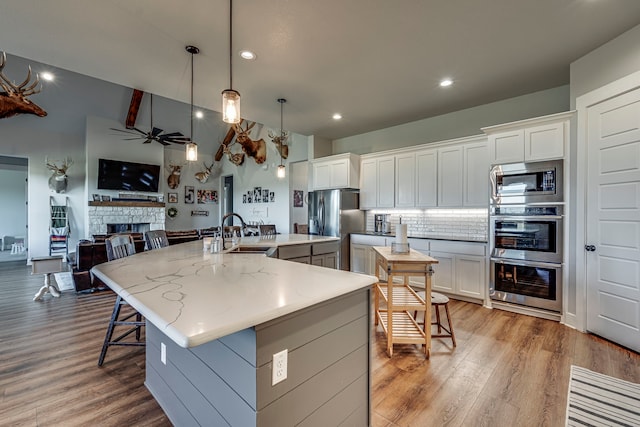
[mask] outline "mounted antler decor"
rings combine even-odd
[[[252,128],[255,126],[256,122],[247,122],[247,126],[243,130],[242,125],[245,119],[241,119],[239,124],[234,124],[230,127],[214,158],[218,162],[225,153],[231,162],[237,166],[243,165],[245,154],[253,158],[257,164],[263,164],[266,160],[266,143],[262,138],[258,140],[251,140],[249,134]],[[236,143],[240,144],[242,148],[242,152],[233,153],[230,148]]]
[[[20,84],[13,83],[3,72],[4,67],[6,63],[6,54],[4,51],[0,57],[0,87],[5,91],[0,93],[0,118],[6,118],[21,114],[33,114],[40,117],[47,116],[47,112],[37,105],[28,99],[29,96],[40,92],[42,88],[37,88],[40,82],[37,73],[35,80],[30,85],[31,77],[31,67],[29,67],[26,79]]]
[[[168,173],[169,171],[169,175],[167,178],[167,183],[170,189],[175,189],[179,186],[180,182],[180,178],[181,172],[183,165],[177,165],[170,163],[167,169]]]
[[[211,176],[213,175],[214,177],[221,172],[220,168],[219,167],[214,171],[213,169],[216,164],[214,161],[210,166],[207,166],[206,163],[203,163],[204,169],[204,171],[196,172],[195,174],[195,178],[201,183],[206,183]],[[220,165],[220,163],[217,164]]]
[[[283,104],[286,103],[286,99],[282,98],[277,99],[281,106],[281,128],[279,134],[271,130],[268,131],[268,135],[276,146],[276,148],[282,159],[288,159],[288,154],[289,148],[287,144],[289,133],[283,130],[282,117],[283,113],[282,112]]]
[[[63,162],[62,166],[59,167],[54,163],[49,162],[48,157],[45,157],[45,164],[49,170],[53,171],[53,173],[49,179],[48,184],[49,188],[57,193],[63,193],[66,191],[68,182],[67,171],[69,167],[73,164],[72,158],[66,158]]]

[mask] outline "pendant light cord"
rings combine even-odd
[[[193,110],[194,106],[193,103],[193,99],[194,67],[194,54],[195,53],[191,52],[191,110],[190,131],[190,139],[192,143],[193,141]]]
[[[229,5],[230,3],[229,24],[230,33],[229,40],[229,64],[230,72],[229,76],[230,80],[230,84],[229,88],[233,90],[232,79],[232,69],[233,67],[232,62],[233,64],[232,57],[233,57],[232,52],[232,42],[233,26],[232,22],[233,8],[233,0],[230,0]]]

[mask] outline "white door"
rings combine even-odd
[[[588,108],[587,127],[588,161],[586,238],[587,262],[587,329],[592,332],[636,351],[640,351],[640,88]]]

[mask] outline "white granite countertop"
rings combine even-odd
[[[245,246],[281,246],[302,244],[309,243],[316,243],[330,241],[337,241],[341,238],[334,237],[302,234],[275,234],[277,235],[267,237],[253,236],[248,236],[240,238],[240,245]],[[231,240],[228,237],[227,242]]]
[[[369,286],[377,281],[376,277],[270,258],[260,254],[212,254],[203,251],[203,242],[199,240],[150,251],[95,266],[92,272],[181,347],[193,347],[359,289]],[[280,245],[333,240],[337,239],[318,236],[296,235],[279,235],[274,239],[267,239],[272,244]],[[265,245],[265,239],[249,237],[242,239],[242,245]]]

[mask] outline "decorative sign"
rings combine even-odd
[[[216,190],[212,190],[198,189],[197,192],[198,203],[200,204],[211,203],[217,203],[218,201],[218,194]]]
[[[185,186],[185,192],[184,203],[187,204],[193,204],[195,195],[194,192],[194,187],[192,186]]]
[[[200,210],[192,210],[191,212],[191,216],[209,216],[209,212],[208,211]]]

